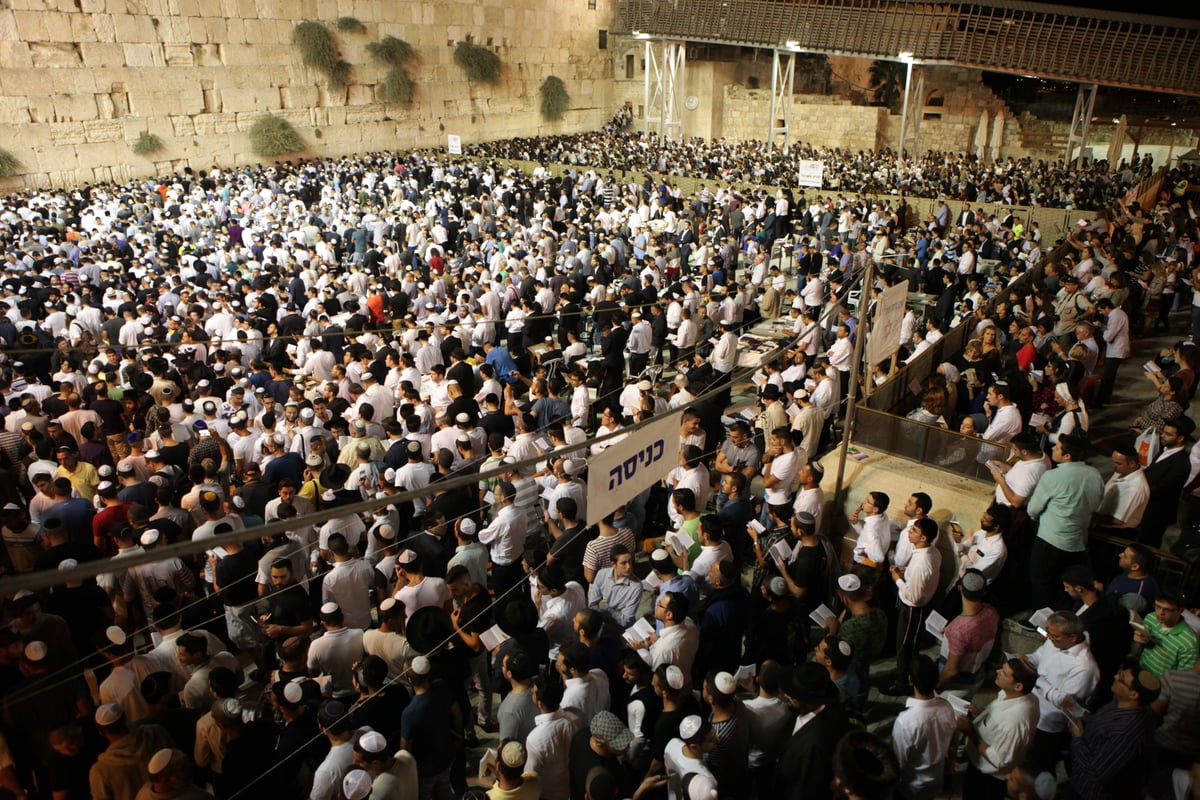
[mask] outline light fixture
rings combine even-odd
[[[789,40],[785,42],[785,46],[790,49],[797,49],[800,47],[800,43],[796,40]]]
[[[650,38],[649,34],[638,31],[634,30],[636,31],[632,31],[632,35],[637,39],[645,40]]]
[[[898,55],[898,57],[901,62],[910,64],[915,62],[914,52],[909,51],[901,51]]]

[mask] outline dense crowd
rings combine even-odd
[[[1027,157],[996,159],[962,153],[928,151],[902,164],[891,150],[873,152],[817,147],[803,143],[784,148],[769,148],[761,141],[691,140],[676,142],[646,134],[607,130],[597,133],[512,139],[474,144],[466,149],[472,156],[579,165],[596,169],[646,172],[724,182],[753,183],[796,188],[799,160],[817,160],[824,165],[824,188],[850,193],[894,193],[926,198],[944,196],[969,202],[1086,210],[1106,210],[1130,188],[1155,171],[1149,154],[1131,163],[1112,164],[1097,160],[1081,168],[1072,164]]]
[[[4,570],[11,575],[62,574],[49,589],[8,593],[0,635],[0,794],[69,800],[237,798],[268,791],[286,798],[566,798],[935,797],[949,780],[973,797],[1045,797],[1065,756],[1077,797],[1167,796],[1200,754],[1197,642],[1173,586],[1155,582],[1152,552],[1169,529],[1182,556],[1199,546],[1192,507],[1200,461],[1188,412],[1200,359],[1185,340],[1148,373],[1161,395],[1138,416],[1139,436],[1114,445],[1110,479],[1086,463],[1088,412],[1121,399],[1137,334],[1189,306],[1200,329],[1195,212],[1167,194],[1152,208],[1121,206],[1082,225],[1059,249],[1011,217],[940,208],[922,221],[904,204],[713,182],[712,190],[684,196],[666,176],[626,185],[589,170],[526,175],[471,158],[378,154],[360,158],[182,174],[163,180],[7,196],[2,203],[0,514]],[[937,502],[917,486],[872,486],[845,531],[826,501],[822,464],[857,381],[885,382],[959,325],[972,333],[922,384],[913,420],[959,430],[965,457],[986,460],[996,486],[978,525],[929,519]],[[681,416],[671,475],[625,504],[589,509],[588,464],[633,426],[674,412]],[[896,357],[859,374],[853,355],[876,292],[905,279],[931,296],[906,313]],[[1006,656],[996,646],[1000,616],[1029,609],[1046,642],[1030,654]],[[744,334],[788,341],[778,360],[743,368]],[[193,555],[121,563],[179,542],[202,543]],[[863,326],[849,296],[873,265]],[[1088,539],[1101,529],[1130,544],[1117,556]],[[93,582],[74,568],[101,560],[108,570]],[[927,625],[941,642],[938,659],[923,654]],[[495,157],[523,152],[517,142],[488,146]]]

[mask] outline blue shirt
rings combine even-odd
[[[517,365],[506,348],[502,346],[496,346],[486,355],[485,362],[496,370],[498,380],[505,384],[512,384],[516,380],[509,374],[517,370]]]

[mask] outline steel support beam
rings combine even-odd
[[[768,149],[778,146],[787,151],[790,133],[790,121],[794,91],[794,79],[796,56],[793,51],[774,49],[773,53],[772,68],[772,90],[767,141]]]
[[[1098,84],[1087,86],[1081,84],[1078,89],[1076,102],[1072,116],[1070,129],[1064,157],[1064,163],[1069,163],[1077,146],[1076,164],[1077,168],[1082,167],[1098,90]]]
[[[681,140],[686,46],[682,41],[663,40],[655,41],[646,41],[645,50],[645,80],[644,129],[646,133],[658,133],[664,140]]]
[[[906,151],[915,157],[917,153],[920,122],[923,116],[924,96],[924,74],[917,71],[915,83],[913,77],[913,64],[910,59],[906,64],[906,77],[900,125],[900,131],[897,154],[901,162],[906,162]]]

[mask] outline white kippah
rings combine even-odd
[[[858,591],[862,585],[860,578],[856,575],[851,573],[847,573],[838,578],[838,585],[841,590],[848,592]]]
[[[684,676],[683,672],[678,666],[670,665],[665,672],[665,677],[668,685],[671,689],[678,690],[682,689],[684,685]]]
[[[127,636],[124,630],[118,626],[113,625],[107,627],[105,631],[105,635],[108,641],[117,646],[121,646],[125,644],[127,640]]]
[[[156,529],[148,529],[140,536],[140,543],[144,546],[152,546],[160,539],[160,532]]]
[[[358,745],[364,752],[373,753],[378,753],[383,752],[387,744],[385,737],[381,734],[373,730],[365,733],[359,738]]]
[[[700,716],[696,715],[688,715],[680,724],[679,729],[680,737],[686,741],[694,737],[700,730],[703,724]]]
[[[477,527],[476,523],[471,518],[465,518],[461,520],[459,527],[460,531],[463,535],[471,535],[475,534]]]
[[[163,748],[156,752],[151,758],[148,764],[148,772],[150,776],[157,776],[166,770],[170,765],[173,755],[173,750],[170,748]]]
[[[320,608],[320,613],[326,615],[334,614],[340,609],[337,603],[331,601],[323,604]]]
[[[731,694],[735,693],[737,685],[735,678],[730,673],[722,671],[717,674],[714,679],[714,684],[718,691],[724,694]]]
[[[416,656],[411,663],[411,670],[414,674],[423,676],[429,674],[431,668],[431,664],[428,658],[424,656]]]
[[[299,681],[292,681],[285,685],[282,692],[285,699],[290,703],[299,703],[303,697],[303,689]]]
[[[122,708],[117,704],[112,703],[102,705],[96,710],[94,718],[97,725],[104,727],[110,726],[120,721],[123,715]]]
[[[346,774],[342,783],[343,794],[346,800],[365,800],[370,797],[372,788],[372,777],[363,769],[354,769]]]

